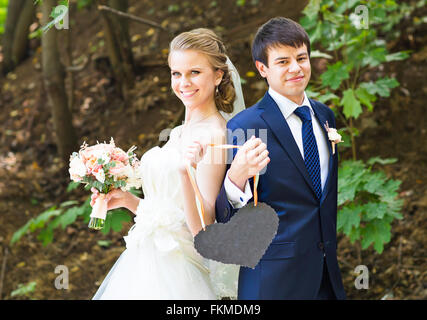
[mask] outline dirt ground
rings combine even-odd
[[[6,260],[0,299],[90,299],[125,247],[123,239],[132,223],[125,224],[122,232],[105,235],[88,229],[86,224],[79,220],[65,229],[57,229],[53,243],[44,248],[33,233],[26,234],[16,245],[10,247],[9,243],[13,233],[30,219],[51,206],[67,200],[85,200],[88,195],[82,188],[66,194],[69,177],[67,170],[56,157],[51,113],[42,84],[40,45],[39,40],[33,40],[31,56],[6,78],[0,78],[0,200],[0,268]],[[358,264],[355,246],[345,237],[339,235],[338,256],[348,299],[427,299],[426,228],[427,188],[427,133],[425,109],[427,63],[426,24],[414,26],[410,17],[399,25],[402,33],[399,39],[388,45],[392,52],[409,49],[414,50],[410,59],[390,64],[378,72],[390,72],[402,85],[394,90],[390,98],[378,100],[373,113],[361,117],[356,123],[362,133],[357,142],[357,153],[361,160],[374,156],[398,158],[398,162],[384,167],[388,176],[402,180],[399,197],[404,199],[403,218],[392,225],[392,238],[380,256],[372,248],[362,251],[362,263],[370,269],[369,290],[356,290],[354,269]],[[76,81],[73,123],[79,137],[79,143],[86,141],[91,144],[114,137],[116,144],[124,148],[136,145],[138,155],[157,144],[159,132],[170,125],[183,106],[171,92],[169,71],[166,60],[170,35],[142,24],[130,23],[131,36],[139,72],[130,106],[125,107],[116,95],[109,71],[105,67],[105,48],[102,44],[102,26],[99,14],[94,11],[83,10],[71,15],[74,59],[91,56],[91,61],[86,68],[75,74]],[[156,21],[175,32],[203,26],[213,29],[223,36],[231,59],[246,82],[243,87],[246,104],[250,106],[263,96],[266,89],[264,81],[258,76],[250,54],[250,44],[257,27],[270,18],[279,15],[297,19],[307,1],[295,3],[276,0],[247,1],[245,6],[239,7],[231,0],[214,1],[206,0],[181,2],[178,11],[173,11],[165,1],[131,0],[130,13]],[[69,272],[69,290],[55,290],[55,268],[59,265],[67,265]],[[11,297],[10,293],[19,286],[36,280],[36,290],[26,297]],[[112,240],[108,247],[98,245],[98,240]],[[340,156],[343,160],[351,155],[345,150]],[[316,62],[312,60],[314,73],[318,71]]]

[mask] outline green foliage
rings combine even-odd
[[[1,36],[4,32],[4,27],[6,20],[7,14],[8,0],[0,0],[0,34]]]
[[[168,6],[168,12],[178,12],[180,10],[180,6],[177,4],[172,4]]]
[[[91,210],[90,203],[90,197],[81,206],[67,207],[72,203],[68,202],[62,203],[58,209],[56,204],[36,217],[31,219],[22,227],[14,233],[10,242],[11,245],[15,244],[20,238],[28,232],[34,232],[41,229],[38,234],[37,239],[42,241],[43,245],[47,245],[53,241],[53,233],[55,228],[61,226],[63,230],[67,226],[75,222],[78,216],[82,216],[86,222],[88,222]]]
[[[51,21],[46,25],[41,28],[43,32],[47,32],[49,30],[56,24],[61,22],[68,13],[69,5],[69,1],[67,0],[59,0],[58,5],[64,6],[67,8],[64,11],[60,10],[59,11],[57,7],[52,8],[52,10],[49,16],[53,18],[53,20]]]
[[[34,280],[33,282],[29,282],[29,283],[25,285],[23,284],[18,284],[18,288],[11,292],[11,297],[20,296],[29,297],[35,290],[36,286],[36,282]]]
[[[43,32],[47,32],[54,25],[62,21],[64,17],[68,12],[69,4],[69,0],[59,0],[56,5],[63,5],[67,7],[67,12],[60,12],[54,7],[49,15],[54,19],[46,25],[36,30],[29,34],[29,39],[38,38],[42,36]],[[87,8],[92,6],[94,0],[77,0],[77,9],[79,10]],[[42,0],[35,0],[34,3],[36,5],[42,3]],[[0,10],[0,35],[1,33],[1,8]]]
[[[97,244],[102,247],[109,247],[111,245],[112,241],[108,240],[101,240],[97,241]]]
[[[408,13],[407,8],[403,9],[393,0],[355,1],[311,0],[303,12],[304,17],[299,21],[309,34],[312,46],[321,47],[325,53],[315,55],[326,57],[329,61],[327,68],[318,81],[314,81],[316,88],[311,88],[312,91],[320,92],[319,100],[331,100],[329,95],[333,94],[338,98],[330,101],[340,108],[333,110],[346,119],[356,119],[363,113],[363,106],[367,107],[368,111],[372,111],[377,97],[389,97],[391,89],[399,85],[396,79],[385,77],[369,83],[360,82],[361,75],[384,63],[405,59],[409,56],[407,51],[392,53],[388,52],[385,39],[380,38],[379,34],[385,34]],[[359,12],[360,8],[367,9]],[[367,15],[363,16],[364,11]],[[393,19],[389,20],[390,15]]]
[[[235,5],[236,3],[236,6],[240,7],[244,7],[248,2],[245,0],[236,0]],[[259,5],[259,0],[252,0],[248,3],[252,6],[256,6]]]
[[[382,253],[384,245],[390,241],[391,235],[391,224],[394,219],[402,219],[400,212],[403,202],[401,199],[397,199],[398,193],[397,191],[402,181],[387,179],[386,175],[381,171],[373,171],[372,167],[374,163],[386,164],[395,162],[397,159],[383,159],[376,157],[370,159],[367,166],[361,161],[357,161],[349,160],[342,163],[338,173],[339,180],[338,187],[338,202],[339,210],[337,220],[337,231],[342,232],[349,237],[352,244],[357,240],[361,240],[362,249],[367,249],[372,243],[374,248],[378,253]]]
[[[391,90],[399,85],[398,80],[386,76],[367,82],[362,82],[362,76],[388,62],[403,60],[409,56],[407,51],[388,53],[386,42],[394,25],[411,12],[406,5],[397,4],[395,0],[375,0],[369,1],[347,0],[310,0],[303,12],[303,16],[300,22],[309,35],[312,47],[316,47],[322,51],[313,50],[312,58],[321,57],[328,60],[326,71],[313,81],[314,85],[308,88],[306,93],[321,102],[334,106],[333,110],[346,126],[338,131],[343,137],[344,143],[339,144],[339,147],[352,147],[352,160],[342,162],[339,170],[338,193],[338,211],[337,232],[343,232],[352,242],[361,241],[362,250],[367,248],[372,244],[377,253],[382,253],[384,244],[390,241],[392,220],[402,218],[400,212],[402,201],[396,199],[400,181],[388,179],[382,171],[371,171],[374,163],[389,164],[397,159],[371,158],[366,164],[361,161],[357,161],[355,139],[360,134],[353,121],[364,113],[373,111],[376,102],[379,97],[389,97]],[[424,1],[417,2],[418,7]]]
[[[91,6],[92,6],[93,2],[93,0],[78,0],[77,3],[77,9],[81,10],[82,9],[87,8]]]
[[[56,204],[40,214],[36,217],[31,219],[23,226],[16,231],[12,236],[10,243],[12,245],[19,241],[27,232],[38,232],[37,239],[43,242],[44,247],[45,246],[53,241],[54,230],[60,227],[64,230],[69,225],[75,223],[78,218],[81,218],[86,225],[89,221],[92,208],[90,205],[90,196],[85,202],[79,205],[79,201],[71,200],[61,203],[58,208]],[[120,232],[123,227],[122,222],[131,222],[131,217],[127,210],[116,209],[108,212],[105,223],[105,225],[101,232],[106,235],[111,231]],[[72,181],[67,188],[67,192],[69,192],[77,186]],[[140,194],[140,191],[134,190],[130,191],[136,195]]]

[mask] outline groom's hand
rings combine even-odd
[[[270,162],[270,158],[268,156],[269,153],[267,149],[266,144],[262,142],[261,138],[255,138],[253,135],[238,151],[232,162],[228,173],[228,177],[230,180],[232,182],[243,191],[247,180],[257,174]]]

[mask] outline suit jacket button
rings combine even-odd
[[[322,250],[324,249],[324,245],[323,242],[319,242],[318,245],[319,249]]]

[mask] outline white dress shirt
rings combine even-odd
[[[318,120],[315,116],[314,112],[308,99],[305,92],[303,103],[299,105],[278,93],[270,87],[268,92],[279,108],[291,131],[303,159],[304,159],[304,153],[302,135],[302,121],[294,112],[297,107],[304,106],[308,106],[311,112],[313,129],[319,153],[321,173],[321,180],[322,192],[328,175],[329,153],[327,138]],[[252,194],[248,180],[246,183],[245,188],[245,192],[243,192],[229,179],[227,171],[224,183],[224,187],[229,201],[232,206],[237,209],[243,207],[252,198]]]

